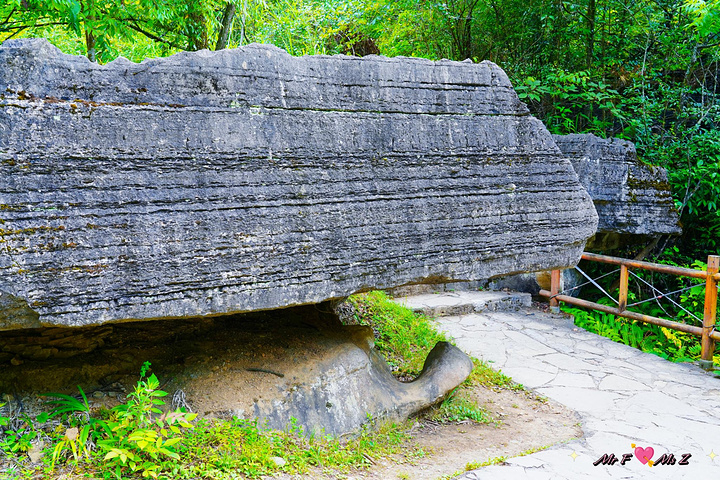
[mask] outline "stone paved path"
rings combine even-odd
[[[523,306],[518,311],[490,311],[438,318],[439,326],[455,338],[457,345],[468,353],[489,362],[518,382],[549,398],[576,410],[582,419],[583,438],[526,456],[508,459],[505,465],[496,465],[468,472],[456,478],[466,480],[489,479],[582,479],[668,478],[720,479],[720,380],[690,364],[676,364],[574,327],[571,318],[560,315],[553,315]],[[622,455],[634,452],[633,443],[637,449],[652,447],[655,462],[664,454],[674,454],[675,465],[646,465],[634,457],[621,466]],[[459,297],[472,304],[477,302],[470,292],[436,295],[432,302],[435,307],[444,303],[457,307]],[[408,297],[396,300],[419,310],[429,301],[426,297]],[[621,459],[612,465],[592,465],[606,453]],[[691,454],[686,465],[678,465],[683,454]]]

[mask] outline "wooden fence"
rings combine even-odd
[[[583,260],[616,265],[620,266],[620,277],[618,303],[617,307],[609,306],[572,297],[560,293],[561,274],[560,270],[551,271],[551,291],[541,290],[540,294],[550,299],[550,305],[556,310],[560,301],[565,303],[612,314],[626,318],[641,321],[692,334],[701,338],[701,358],[700,363],[703,368],[712,368],[715,342],[720,342],[720,332],[715,327],[717,311],[718,284],[720,280],[720,256],[709,256],[706,270],[702,271],[685,268],[595,254],[585,252],[582,256]],[[629,269],[631,268],[700,279],[704,279],[706,287],[705,294],[703,323],[702,327],[634,312],[627,310]]]

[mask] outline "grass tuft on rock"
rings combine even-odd
[[[389,296],[380,290],[367,293],[354,295],[348,298],[352,313],[351,322],[371,326],[375,334],[376,347],[391,367],[394,375],[402,380],[411,380],[421,372],[426,356],[438,341],[449,341],[448,337],[439,330],[432,319],[394,302]],[[430,409],[425,414],[425,418],[443,423],[471,420],[480,423],[490,423],[492,419],[486,409],[478,405],[470,393],[477,386],[522,390],[523,386],[515,383],[511,378],[493,369],[484,361],[472,357],[474,367],[468,379],[451,393],[441,404]]]
[[[417,314],[408,308],[393,302],[384,292],[374,291],[369,293],[354,295],[348,298],[348,302],[352,305],[355,323],[371,326],[375,333],[375,345],[379,352],[383,355],[395,374],[399,376],[416,376],[421,372],[426,356],[438,341],[448,341],[446,336],[437,330],[431,319],[421,314]]]

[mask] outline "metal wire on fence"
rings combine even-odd
[[[720,340],[720,331],[716,330],[718,286],[720,279],[720,256],[709,255],[706,270],[702,271],[679,267],[595,254],[585,252],[582,256],[583,260],[621,266],[594,279],[578,267],[574,267],[588,282],[560,291],[561,278],[560,270],[551,271],[551,291],[541,290],[540,294],[549,298],[552,310],[557,310],[560,301],[566,303],[660,326],[692,334],[701,338],[701,365],[705,368],[712,368],[715,342]],[[631,268],[704,280],[704,284],[699,283],[683,287],[666,293],[631,270]],[[666,299],[680,311],[699,322],[702,327],[685,323],[631,311],[628,308],[654,301],[665,315],[674,318],[660,303],[660,299]],[[672,297],[705,285],[704,313],[702,319],[672,298]],[[573,297],[566,294],[589,284],[593,285],[617,306],[610,306]],[[651,297],[628,304],[628,287],[630,278],[650,289]],[[617,299],[598,283],[599,280],[619,271],[620,275],[618,299]]]

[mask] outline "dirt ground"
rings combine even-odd
[[[323,316],[291,311],[281,320],[268,315],[261,315],[166,323],[162,321],[114,325],[101,344],[91,352],[84,352],[61,359],[16,358],[0,368],[0,392],[5,399],[22,398],[27,409],[32,410],[33,393],[53,391],[77,393],[76,385],[82,385],[93,405],[109,407],[123,399],[137,381],[140,364],[147,359],[151,362],[164,390],[184,393],[180,401],[185,401],[202,415],[220,417],[240,415],[256,401],[277,391],[284,383],[292,382],[301,360],[306,361],[319,353],[313,339],[319,334],[327,336],[339,336],[337,328],[327,325]],[[435,479],[464,471],[468,463],[481,463],[499,457],[509,457],[581,437],[578,415],[564,407],[525,391],[502,388],[476,387],[472,394],[490,413],[494,423],[480,425],[469,422],[458,424],[439,424],[419,417],[412,428],[412,436],[405,454],[389,459],[370,459],[369,469],[341,475],[319,471],[303,476],[278,475],[278,479],[312,478],[331,479]],[[27,341],[39,332],[23,332],[23,341]],[[14,338],[9,336],[1,340],[9,343]]]
[[[372,462],[368,469],[341,474],[316,471],[303,475],[283,475],[272,477],[278,480],[320,479],[325,480],[388,480],[393,479],[434,480],[450,478],[465,471],[469,464],[478,464],[503,457],[509,458],[582,437],[579,419],[574,411],[529,392],[506,389],[493,389],[480,386],[473,392],[477,400],[490,412],[494,422],[489,424],[477,424],[473,422],[442,424],[426,420],[417,420],[411,430],[412,438],[408,445],[408,452],[415,452],[420,446],[425,455],[404,454],[388,459],[368,459]]]
[[[407,459],[402,463],[385,465],[380,464],[367,475],[357,477],[375,479],[407,478],[416,480],[435,479],[464,470],[469,463],[482,463],[498,457],[511,457],[581,437],[582,433],[577,415],[567,408],[524,392],[505,389],[494,391],[484,387],[478,387],[475,393],[477,399],[490,411],[495,423],[482,425],[472,423],[449,425],[416,424],[417,428],[414,441],[430,454],[425,458]]]

